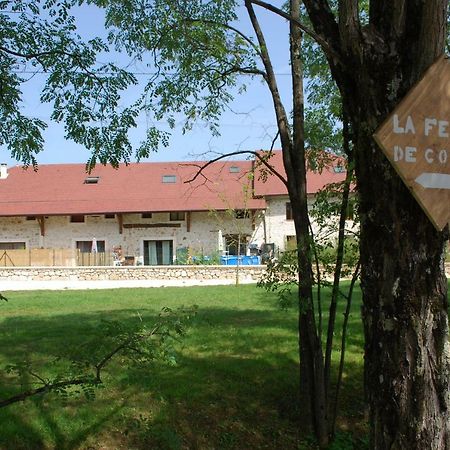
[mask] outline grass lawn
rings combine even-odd
[[[28,360],[42,375],[52,370],[52,363],[58,356],[93,351],[92,343],[102,319],[117,320],[128,325],[140,320],[152,322],[163,306],[199,305],[199,312],[178,350],[178,365],[174,367],[158,363],[144,366],[126,365],[117,359],[108,369],[104,388],[96,390],[96,400],[88,401],[82,396],[71,396],[65,400],[56,394],[49,394],[0,409],[0,448],[5,449],[250,449],[288,449],[307,448],[305,437],[298,434],[302,409],[297,400],[298,383],[297,312],[294,308],[287,311],[278,309],[276,297],[252,285],[241,286],[63,291],[14,292],[8,294],[9,301],[0,303],[0,367]],[[343,415],[339,420],[339,448],[362,448],[365,433],[364,406],[362,392],[362,330],[360,322],[360,293],[356,290],[350,325],[342,401]],[[18,381],[2,371],[0,375],[0,399],[20,391],[21,387]],[[337,333],[335,359],[339,358],[339,337]]]

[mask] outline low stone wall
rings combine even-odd
[[[197,280],[201,281],[220,280],[234,280],[236,276],[236,266],[192,265],[194,266],[130,266],[106,267],[0,267],[0,280],[17,281],[91,281],[101,280],[106,281],[139,280]],[[265,265],[253,266],[244,266],[239,266],[239,280],[249,282],[257,282],[265,270]]]
[[[98,280],[107,281],[147,280],[152,281],[185,281],[194,280],[203,281],[226,280],[236,280],[236,266],[212,266],[194,265],[192,266],[130,266],[108,267],[6,267],[0,267],[0,281],[94,281]],[[250,266],[244,265],[239,267],[239,279],[243,282],[258,282],[266,269],[265,265]],[[446,273],[450,278],[450,264],[446,264]]]

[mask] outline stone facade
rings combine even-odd
[[[83,223],[72,223],[69,216],[53,216],[45,217],[45,233],[41,236],[41,229],[37,220],[30,220],[25,217],[0,217],[0,243],[24,243],[25,249],[42,248],[76,248],[78,241],[89,241],[96,240],[105,242],[105,251],[110,252],[115,248],[121,246],[122,254],[134,256],[137,261],[143,261],[144,241],[172,241],[174,260],[178,249],[188,249],[192,255],[209,255],[226,253],[227,247],[226,235],[247,235],[250,242],[255,242],[255,237],[262,226],[257,217],[252,221],[250,217],[238,219],[227,212],[192,212],[189,219],[170,221],[170,213],[153,213],[151,218],[143,218],[141,214],[124,214],[121,228],[117,218],[107,218],[103,215],[85,215]]]
[[[107,218],[103,215],[86,215],[83,223],[72,223],[70,216],[53,216],[45,217],[45,231],[43,236],[37,220],[29,220],[25,217],[0,217],[0,243],[13,242],[23,242],[26,249],[41,248],[59,248],[63,249],[76,248],[78,241],[90,241],[94,238],[105,243],[105,251],[110,252],[117,247],[121,247],[123,255],[133,256],[140,264],[144,263],[145,241],[171,241],[174,261],[179,250],[188,248],[191,255],[220,255],[229,253],[226,235],[237,235],[246,236],[248,246],[245,252],[249,255],[250,247],[259,249],[263,243],[274,243],[276,251],[285,251],[289,239],[295,239],[295,230],[293,221],[286,218],[286,205],[289,201],[288,196],[267,197],[267,207],[265,211],[259,211],[253,217],[235,218],[231,212],[193,212],[183,220],[170,220],[170,213],[153,213],[150,218],[143,218],[141,214],[123,214],[121,230],[117,217]]]
[[[286,204],[289,203],[289,197],[287,196],[280,196],[266,197],[267,206],[265,211],[261,216],[260,224],[255,231],[254,240],[259,245],[264,242],[271,243],[275,243],[275,251],[285,251],[289,245],[288,242],[291,238],[295,243],[295,230],[294,221],[286,218]],[[317,225],[312,221],[313,230],[315,234],[318,232]],[[312,197],[309,201],[309,207],[311,208],[314,201]]]

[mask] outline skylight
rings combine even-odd
[[[162,178],[162,182],[165,183],[176,183],[176,175],[163,175]]]
[[[239,173],[240,171],[240,167],[236,166],[230,166],[229,171],[231,173]]]
[[[84,183],[85,184],[97,184],[99,181],[100,177],[96,176],[89,176],[85,178]]]

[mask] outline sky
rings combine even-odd
[[[229,110],[223,114],[220,124],[221,137],[213,137],[205,123],[197,123],[192,130],[183,135],[181,131],[181,120],[172,131],[164,121],[157,123],[160,128],[171,132],[169,145],[152,154],[148,161],[179,161],[207,159],[219,153],[226,153],[243,150],[269,149],[276,134],[276,124],[272,102],[267,88],[260,78],[251,79],[246,76],[247,91],[242,94],[236,94],[235,100],[229,105]],[[45,150],[37,155],[38,164],[67,163],[85,163],[89,157],[89,152],[84,147],[65,139],[63,125],[50,122],[51,106],[39,102],[39,90],[45,79],[44,74],[37,73],[23,86],[24,100],[24,113],[45,121],[49,125],[44,133]],[[288,58],[288,25],[285,20],[260,8],[257,12],[267,39],[275,71],[278,77],[280,90],[287,109],[290,101],[290,72]],[[78,30],[83,38],[91,38],[96,35],[105,36],[99,24],[103,22],[103,13],[93,6],[82,6],[76,13]],[[146,130],[146,121],[144,117],[138,121],[138,126],[131,134],[131,140],[137,143],[142,140]],[[240,10],[239,21],[236,26],[248,34],[250,26],[245,10]],[[21,164],[10,156],[5,148],[1,148],[0,162],[5,163],[9,166]],[[137,75],[139,80],[145,81],[145,75]],[[142,67],[135,70],[141,73]],[[121,63],[119,55],[116,62]],[[275,148],[279,148],[279,144],[275,143]]]

